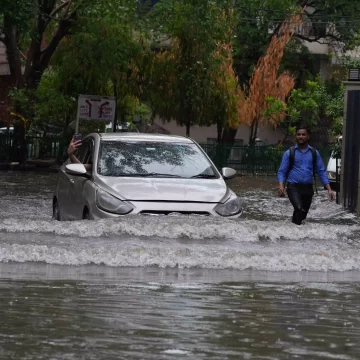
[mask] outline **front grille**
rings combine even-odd
[[[172,216],[181,215],[185,215],[192,216],[190,215],[201,216],[210,216],[210,213],[206,212],[194,211],[162,211],[148,210],[144,210],[140,212],[140,214],[145,215],[168,215]]]

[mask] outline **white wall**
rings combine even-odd
[[[283,132],[279,129],[275,129],[269,125],[261,125],[259,129],[257,137],[261,139],[264,143],[264,145],[270,145],[275,144],[283,140],[284,136]],[[200,143],[206,143],[210,139],[217,139],[217,128],[215,124],[211,126],[207,127],[194,126],[190,128],[190,137],[196,141]],[[164,128],[168,131],[173,135],[177,135],[186,136],[186,128],[177,125],[175,121],[168,122],[164,122],[159,118],[157,116],[154,122]],[[242,125],[238,128],[235,140],[241,142],[241,140],[244,145],[248,144],[249,137],[250,133],[250,127],[247,125]]]

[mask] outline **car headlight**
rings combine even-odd
[[[96,193],[96,205],[101,209],[105,211],[117,214],[124,215],[129,213],[133,210],[133,206],[130,204],[115,197],[104,191],[100,189],[98,189]]]
[[[233,198],[231,198],[226,202],[223,204],[219,204],[215,207],[215,211],[220,215],[226,217],[238,215],[242,210],[240,199],[237,197]]]
[[[329,171],[327,172],[329,180],[336,180],[336,173],[331,171]]]

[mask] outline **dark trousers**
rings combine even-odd
[[[314,195],[313,184],[305,184],[287,183],[287,193],[290,201],[294,209],[292,220],[293,224],[301,225],[302,221],[306,219],[307,214],[311,205],[313,195]]]

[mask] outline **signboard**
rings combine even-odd
[[[95,120],[100,121],[113,122],[115,115],[116,102],[116,98],[114,97],[88,96],[90,95],[79,95],[78,104],[78,116],[79,120]]]

